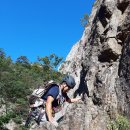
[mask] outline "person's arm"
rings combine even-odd
[[[74,99],[70,99],[70,103],[78,102],[78,101],[82,99],[80,98],[72,98]]]
[[[49,122],[52,122],[53,118],[52,113],[52,103],[54,100],[55,99],[51,96],[49,96],[47,97],[46,106],[46,112],[48,119]]]
[[[55,99],[51,96],[48,96],[46,103],[46,112],[48,119],[48,121],[54,125],[56,128],[58,125],[58,123],[53,119],[52,112],[52,103],[54,100]]]
[[[77,102],[82,99],[80,98],[71,98],[73,99],[68,98],[67,101],[67,102],[72,103]]]
[[[67,102],[72,103],[77,102],[82,99],[80,98],[82,97],[76,98],[69,98],[67,94],[68,93],[65,94],[66,100]]]
[[[45,107],[47,116],[48,117],[48,121],[57,127],[58,125],[58,123],[53,119],[52,112],[52,106],[53,108],[52,104],[53,102],[57,97],[59,93],[59,86],[53,86],[53,87],[49,89],[44,98],[45,98],[46,102],[46,109]]]

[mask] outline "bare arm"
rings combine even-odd
[[[80,98],[75,98],[71,99],[69,98],[68,97],[67,102],[72,103],[77,102],[82,99]]]
[[[55,99],[51,96],[48,96],[46,103],[46,111],[48,118],[49,121],[51,122],[53,120],[52,111],[52,103],[54,100]]]

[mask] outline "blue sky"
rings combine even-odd
[[[82,27],[80,22],[80,18],[82,18],[85,13],[90,14],[91,10],[92,10],[92,6],[95,0],[0,0],[0,48],[4,48],[3,49],[7,56],[11,56],[11,57],[14,61],[20,56],[27,56],[28,60],[32,62],[36,61],[36,60],[38,56],[42,57],[47,56],[53,53],[55,53],[57,56],[65,58],[71,49],[74,44],[81,38],[84,28]]]

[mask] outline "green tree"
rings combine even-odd
[[[16,62],[13,62],[11,58],[12,57],[7,57],[5,53],[1,48],[0,51],[0,99],[1,103],[0,101],[1,106],[3,103],[6,107],[6,113],[4,117],[8,116],[7,114],[11,111],[15,112],[17,119],[24,118],[26,114],[28,106],[28,102],[27,98],[31,93],[31,92],[35,87],[40,85],[44,83],[44,81],[46,81],[52,79],[56,81],[58,81],[62,78],[62,74],[59,72],[57,70],[58,65],[61,63],[62,59],[63,58],[60,58],[54,54],[52,54],[49,56],[38,58],[38,61],[33,63],[30,63],[26,56],[21,56],[17,58]],[[3,124],[3,117],[1,118],[0,119],[0,124]],[[10,103],[13,103],[13,107],[10,107]],[[0,127],[1,129],[1,125]]]
[[[119,115],[118,115],[115,120],[111,121],[109,125],[108,126],[108,130],[130,130],[130,119],[129,121],[126,117]]]
[[[38,58],[39,63],[40,61],[40,66],[42,67],[43,75],[43,79],[46,80],[54,79],[55,77],[52,76],[54,72],[57,72],[58,73],[56,69],[62,60],[63,58],[60,57],[60,58],[54,54],[49,55],[51,56],[47,56],[40,58]]]
[[[30,64],[28,58],[25,56],[21,56],[17,58],[16,61],[17,64],[21,64],[21,65],[26,67],[29,68],[30,68]]]
[[[84,14],[83,18],[80,19],[81,25],[84,27],[86,27],[87,24],[89,19],[89,15],[88,14]]]

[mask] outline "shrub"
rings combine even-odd
[[[86,27],[87,24],[89,19],[89,15],[88,14],[84,14],[83,18],[80,19],[81,25],[84,27]]]
[[[24,126],[21,126],[15,130],[28,130],[30,128],[25,128]]]
[[[108,130],[130,130],[130,120],[127,119],[127,118],[120,115],[118,115],[116,119],[110,122],[110,124],[108,126]]]
[[[2,126],[6,123],[9,123],[10,119],[14,118],[16,116],[15,113],[11,112],[8,113],[4,115],[0,116],[0,128],[2,129],[6,129]]]
[[[13,121],[17,124],[21,124],[22,122],[22,121],[21,117],[18,116],[14,118]]]

